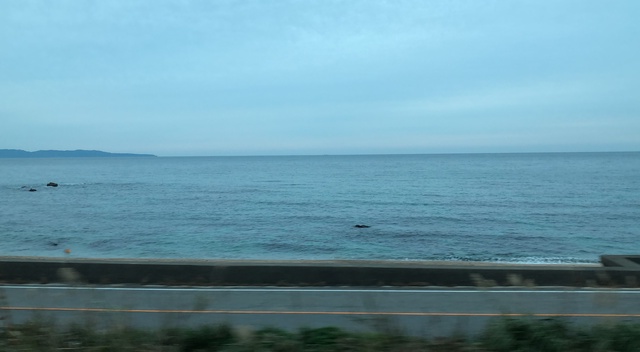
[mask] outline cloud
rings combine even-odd
[[[5,100],[0,110],[3,126],[14,147],[69,144],[69,148],[93,148],[83,144],[100,143],[107,149],[132,147],[144,152],[158,150],[205,153],[270,153],[407,150],[417,151],[512,147],[577,143],[608,146],[627,138],[640,109],[635,93],[639,75],[640,49],[634,44],[640,31],[635,16],[640,5],[629,0],[606,4],[594,1],[537,2],[533,1],[419,1],[415,0],[295,1],[112,1],[43,1],[3,2],[0,6],[0,94]],[[585,123],[575,132],[581,121],[613,121],[594,127]],[[639,148],[638,143],[624,142],[631,148]]]

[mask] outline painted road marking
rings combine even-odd
[[[0,285],[0,289],[34,289],[41,290],[45,289],[52,290],[90,290],[113,291],[142,291],[149,292],[153,291],[166,292],[170,291],[189,292],[298,292],[321,293],[362,293],[366,292],[375,293],[492,293],[553,293],[587,294],[602,293],[627,294],[640,294],[640,289],[590,289],[568,288],[563,290],[553,289],[525,289],[521,290],[513,289],[495,289],[489,288],[467,289],[406,289],[333,289],[311,288],[205,288],[148,287],[143,287],[139,288],[133,287],[89,287],[67,286],[55,286],[51,287],[43,286],[15,285],[4,286]]]
[[[85,312],[126,313],[171,313],[194,314],[252,314],[275,315],[360,315],[405,316],[436,316],[465,317],[522,317],[526,316],[541,317],[591,317],[614,318],[640,318],[640,313],[636,314],[631,313],[627,314],[601,313],[474,313],[458,312],[454,313],[450,312],[353,312],[347,311],[343,312],[337,311],[284,311],[262,310],[182,310],[138,309],[97,308],[49,307],[19,307],[3,306],[0,310],[22,311]]]

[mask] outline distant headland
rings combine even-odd
[[[0,158],[55,158],[78,157],[156,157],[156,155],[148,154],[120,153],[113,153],[95,150],[40,150],[31,152],[29,151],[14,149],[0,149]]]

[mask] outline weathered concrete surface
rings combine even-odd
[[[91,284],[136,284],[226,286],[263,286],[267,285],[288,286],[478,286],[483,287],[500,286],[640,287],[640,266],[562,265],[516,265],[481,263],[451,262],[341,261],[299,261],[169,260],[49,258],[19,257],[0,257],[0,283],[38,283],[79,282]]]

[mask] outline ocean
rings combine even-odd
[[[567,153],[308,156],[0,159],[0,256],[33,256],[89,258],[128,258],[362,260],[431,260],[527,263],[597,263],[601,254],[640,254],[640,153]],[[57,182],[59,187],[46,187],[47,182]]]

